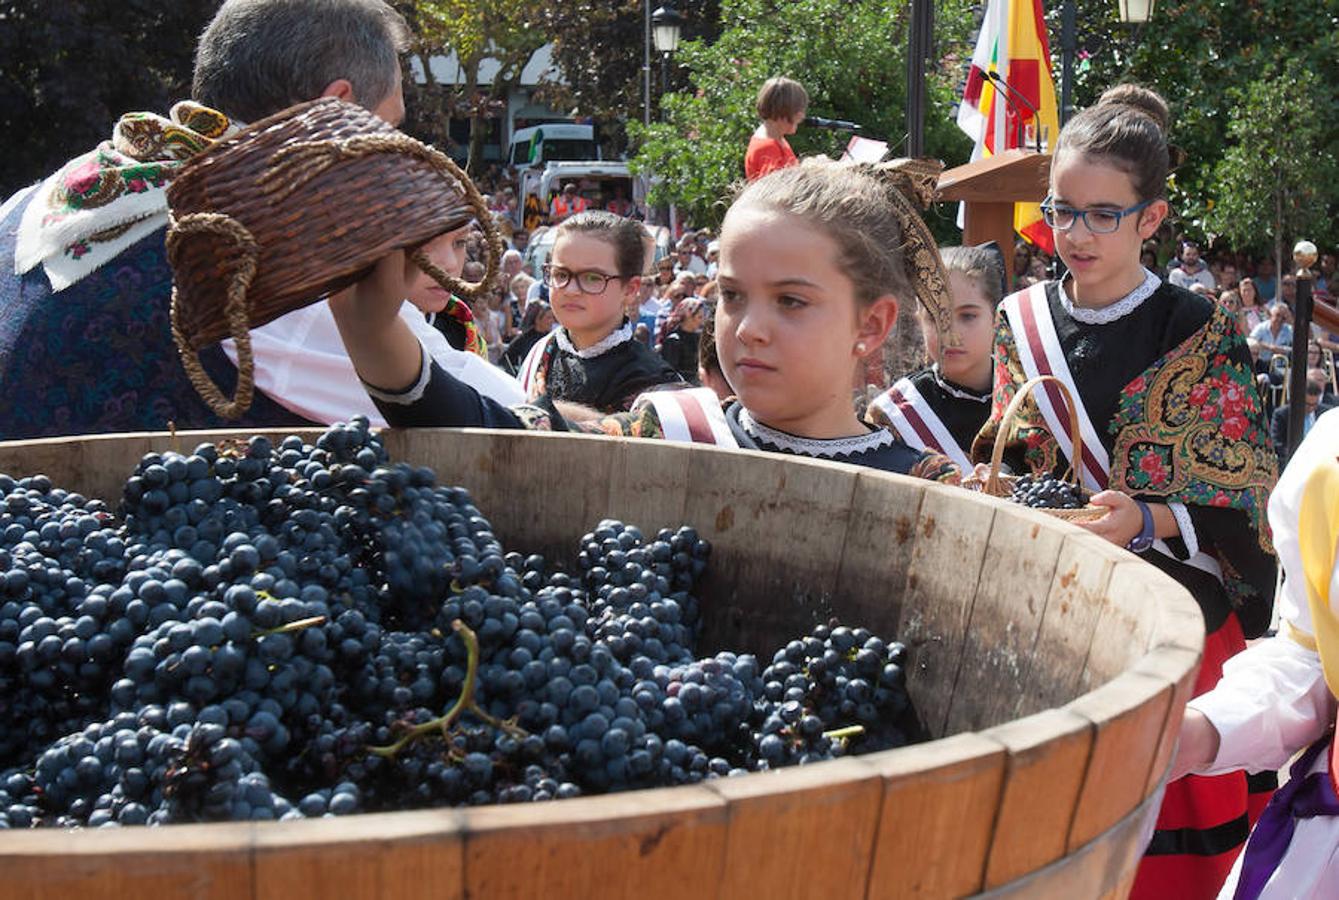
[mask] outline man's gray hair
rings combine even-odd
[[[201,36],[197,51],[192,90],[193,99],[242,122],[253,122],[293,105],[317,98],[331,82],[344,78],[351,83],[354,99],[365,108],[373,108],[391,95],[397,79],[398,54],[408,47],[410,32],[403,18],[383,0],[226,0]]]

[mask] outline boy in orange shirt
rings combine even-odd
[[[765,82],[757,97],[756,108],[762,123],[751,137],[746,154],[745,165],[746,179],[751,182],[768,173],[797,163],[798,159],[785,137],[795,133],[807,110],[808,96],[803,86],[796,81],[783,77],[774,77]]]

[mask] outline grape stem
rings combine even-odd
[[[326,623],[326,616],[316,616],[291,622],[271,629],[255,632],[253,638],[258,638],[271,635],[295,633],[306,629]]]
[[[823,737],[833,740],[839,740],[844,741],[849,738],[863,735],[866,729],[860,725],[853,725],[829,731],[823,733]]]
[[[529,734],[509,720],[505,721],[497,719],[484,711],[475,703],[479,650],[477,637],[473,630],[458,619],[452,622],[452,628],[461,636],[467,650],[467,669],[460,696],[443,716],[413,726],[396,742],[389,745],[368,747],[368,752],[387,758],[393,758],[406,746],[414,741],[437,732],[447,739],[451,729],[465,712],[469,712],[490,726],[503,731],[514,737],[523,738]]]

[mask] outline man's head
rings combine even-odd
[[[407,47],[409,32],[403,18],[383,0],[226,0],[200,38],[191,93],[195,100],[242,122],[253,122],[302,102],[329,95],[361,105],[396,126],[404,113],[398,54]]]
[[[1235,264],[1226,261],[1223,265],[1221,270],[1220,283],[1223,287],[1228,289],[1237,287],[1239,280],[1239,275]]]
[[[1305,392],[1306,408],[1308,412],[1315,412],[1322,398],[1327,380],[1325,370],[1318,368],[1307,370]]]
[[[1193,268],[1197,267],[1200,261],[1200,250],[1198,244],[1192,241],[1182,241],[1180,257],[1184,265]]]
[[[1295,301],[1296,295],[1296,279],[1294,275],[1284,275],[1281,281],[1281,292],[1280,296],[1282,301],[1291,305]]]
[[[1276,331],[1287,323],[1289,312],[1287,308],[1284,304],[1279,303],[1271,306],[1269,315],[1271,324]]]
[[[569,182],[564,185],[562,193],[566,199],[570,200],[576,197],[577,191],[577,186],[574,182]]]

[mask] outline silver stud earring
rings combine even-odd
[[[856,345],[857,353],[864,353],[866,350],[866,344],[863,342],[858,342]]]

